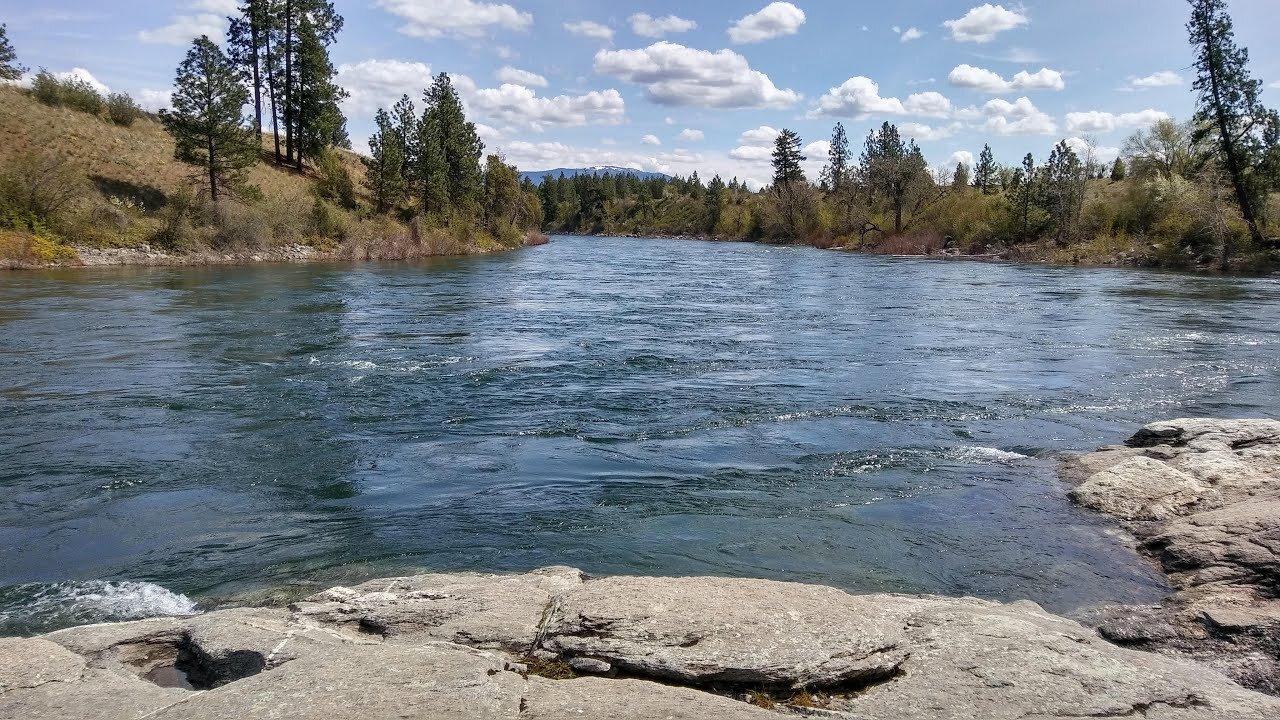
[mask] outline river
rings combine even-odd
[[[1057,454],[1119,441],[1146,421],[1187,414],[1275,418],[1280,411],[1280,282],[1271,278],[1218,278],[1154,272],[895,259],[786,247],[683,241],[556,237],[551,245],[500,255],[409,265],[269,265],[221,268],[84,269],[0,274],[0,634],[237,601],[281,599],[333,584],[419,569],[506,571],[567,563],[595,573],[716,574],[812,581],[852,589],[1035,600],[1058,612],[1107,601],[1155,601],[1165,592],[1160,575],[1125,546],[1108,523],[1071,506],[1055,471]]]

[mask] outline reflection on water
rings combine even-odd
[[[313,266],[59,271],[0,275],[0,585],[16,586],[0,593],[0,624],[23,626],[22,601],[64,581],[146,581],[203,602],[288,585],[307,587],[415,568],[512,570],[562,562],[600,573],[709,573],[820,581],[848,588],[1034,599],[1058,610],[1105,600],[1148,600],[1161,596],[1160,580],[1095,519],[1070,507],[1053,472],[1052,453],[1112,442],[1148,420],[1185,414],[1275,416],[1280,400],[1280,283],[1270,279],[1222,279],[1139,272],[897,260],[753,245],[560,237],[549,246],[497,257],[450,260],[419,266]]]

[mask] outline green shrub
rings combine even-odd
[[[168,250],[182,252],[194,249],[198,244],[198,236],[191,222],[191,216],[195,210],[196,202],[190,190],[185,186],[168,196],[168,201],[160,211],[159,216],[163,224],[152,240],[152,244]]]
[[[215,229],[211,242],[214,248],[236,250],[256,250],[268,247],[272,242],[271,224],[265,213],[259,208],[232,202],[221,202],[215,211]]]
[[[115,124],[122,126],[131,126],[140,116],[142,111],[127,93],[112,93],[106,98],[107,117]]]
[[[58,78],[43,67],[35,76],[32,87],[33,95],[41,102],[56,107],[66,107],[71,109],[96,115],[101,114],[105,101],[95,88],[86,81],[77,77]]]
[[[337,152],[330,150],[326,150],[321,152],[317,158],[316,167],[318,177],[315,187],[315,191],[319,198],[337,203],[346,208],[356,208],[356,200],[354,183],[347,169]]]
[[[344,234],[346,227],[345,220],[340,212],[323,200],[317,198],[314,202],[310,213],[309,220],[308,234],[318,238],[335,239],[340,237]]]

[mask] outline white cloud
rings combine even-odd
[[[781,131],[769,126],[762,125],[754,129],[745,131],[740,135],[739,142],[740,145],[772,147],[777,138],[781,133]]]
[[[1132,89],[1145,89],[1163,87],[1178,86],[1184,84],[1184,79],[1178,73],[1168,70],[1164,70],[1142,77],[1130,77],[1127,88]]]
[[[1011,103],[1002,99],[995,99],[987,102],[983,107],[981,113],[987,118],[984,128],[989,132],[1000,135],[1051,135],[1057,133],[1057,125],[1051,117],[1038,109],[1029,98],[1024,96]]]
[[[1276,81],[1269,84],[1268,87],[1275,89],[1280,89],[1280,81]]]
[[[689,31],[697,28],[697,23],[674,15],[669,15],[656,18],[644,13],[639,13],[631,15],[629,21],[632,31],[636,34],[644,37],[657,38],[661,37],[668,33],[680,33]]]
[[[656,136],[652,134],[646,134],[640,139],[643,144],[654,146],[658,146],[662,144],[660,139]]]
[[[503,83],[509,83],[533,87],[547,87],[548,83],[547,79],[543,76],[532,72],[508,66],[504,66],[495,72],[496,79]]]
[[[934,126],[913,122],[908,122],[900,124],[900,129],[903,135],[924,142],[943,140],[954,136],[963,126],[959,123],[953,123],[943,126]]]
[[[459,37],[479,37],[494,29],[525,30],[532,24],[533,18],[530,13],[518,11],[509,4],[478,2],[474,0],[376,0],[377,6],[404,20],[405,24],[398,29],[401,33],[413,37],[432,39],[448,36]]]
[[[796,34],[799,28],[806,20],[805,12],[790,2],[772,2],[758,12],[746,15],[731,26],[728,32],[731,40],[736,44],[754,43],[781,36]]]
[[[226,16],[209,13],[199,14],[174,16],[169,24],[155,29],[138,31],[137,36],[140,41],[146,43],[185,46],[195,38],[205,34],[216,41],[220,40],[226,28]]]
[[[76,67],[69,71],[53,73],[55,77],[60,80],[78,80],[87,84],[100,94],[105,96],[110,92],[110,88],[95,77],[86,68]]]
[[[773,149],[768,147],[754,146],[739,146],[729,152],[729,156],[734,159],[750,162],[763,162],[771,159]]]
[[[664,41],[642,49],[609,51],[604,49],[596,54],[594,65],[596,72],[645,85],[648,98],[660,104],[723,108],[787,107],[800,100],[800,94],[792,90],[777,88],[765,73],[751,69],[745,57],[727,49],[712,53]]]
[[[976,89],[992,94],[1002,94],[1016,91],[1039,90],[1050,90],[1061,91],[1066,87],[1061,72],[1042,67],[1037,73],[1030,73],[1024,70],[1017,73],[1011,81],[990,70],[965,64],[957,65],[950,73],[947,80],[954,86]]]
[[[918,39],[924,36],[926,34],[915,27],[910,27],[900,33],[900,43],[906,43]]]
[[[141,89],[135,97],[135,100],[140,107],[147,111],[154,112],[169,108],[171,104],[171,90]]]
[[[848,79],[838,87],[832,88],[818,100],[817,106],[809,115],[814,116],[851,116],[857,118],[863,118],[872,114],[906,114],[906,110],[902,102],[896,98],[886,98],[879,96],[879,85],[866,76],[856,76]]]
[[[952,39],[961,42],[987,43],[994,39],[998,34],[1027,24],[1029,20],[1024,14],[1006,9],[1002,5],[984,4],[970,9],[963,17],[953,20],[949,20],[942,23],[951,31]]]
[[[612,41],[614,33],[613,29],[599,23],[584,20],[575,22],[564,23],[564,28],[571,33],[581,36],[599,40]]]
[[[431,70],[425,63],[407,61],[370,59],[355,63],[338,65],[336,80],[337,84],[347,90],[350,96],[342,103],[347,113],[355,116],[370,117],[379,108],[389,109],[405,94],[416,99],[432,81]]]
[[[677,139],[686,142],[701,142],[705,140],[705,135],[703,131],[695,129],[686,128],[678,134]]]
[[[958,164],[962,163],[970,167],[974,166],[974,156],[972,152],[965,150],[960,150],[952,153],[948,162],[952,168]]]
[[[577,126],[589,124],[618,124],[623,120],[625,113],[625,101],[617,90],[592,91],[582,95],[572,96],[539,97],[532,89],[516,84],[504,83],[500,87],[474,90],[467,98],[470,107],[483,116],[514,125],[524,125],[541,130],[548,126]]]
[[[821,158],[825,159],[829,154],[831,145],[829,140],[818,140],[810,143],[803,148],[803,153],[811,160],[817,158]]]
[[[1111,164],[1119,157],[1121,150],[1115,147],[1099,146],[1086,139],[1078,137],[1071,137],[1064,140],[1067,144],[1076,154],[1080,158],[1085,161],[1092,159],[1093,162],[1101,164]]]
[[[226,16],[237,15],[239,12],[239,0],[195,0],[191,4],[194,9],[216,13]]]
[[[1161,120],[1169,119],[1171,116],[1167,113],[1153,109],[1148,109],[1136,112],[1114,114],[1109,112],[1095,111],[1068,113],[1066,117],[1068,131],[1073,133],[1084,132],[1111,132],[1118,129],[1134,129],[1148,127]]]
[[[936,91],[928,91],[909,95],[903,106],[908,114],[935,117],[946,117],[950,115],[952,108],[950,100]]]

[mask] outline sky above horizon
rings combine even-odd
[[[405,92],[417,99],[435,71],[451,74],[488,147],[525,170],[609,164],[677,174],[737,176],[756,187],[770,178],[769,153],[778,128],[793,128],[804,138],[811,174],[823,164],[833,123],[843,122],[856,155],[868,130],[889,119],[917,141],[934,167],[968,161],[989,142],[1000,162],[1013,165],[1028,151],[1042,161],[1054,143],[1065,138],[1089,139],[1104,162],[1115,156],[1127,135],[1165,116],[1185,119],[1192,111],[1191,51],[1184,27],[1189,9],[1183,0],[1030,0],[992,3],[952,0],[863,3],[835,0],[674,2],[637,0],[609,4],[580,0],[335,0],[347,24],[331,54],[350,97],[344,105],[354,146],[363,150],[378,106],[388,107]],[[202,33],[220,37],[237,0],[140,0],[108,9],[98,0],[48,0],[38,3],[0,0],[0,16],[24,65],[86,76],[103,88],[128,92],[151,110],[164,106],[175,68],[193,37]],[[1280,105],[1280,52],[1271,43],[1279,29],[1277,0],[1230,0],[1238,41],[1250,49],[1253,75],[1267,83],[1263,102]]]

